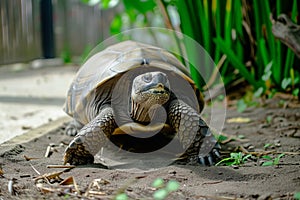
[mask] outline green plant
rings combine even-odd
[[[243,164],[247,161],[250,156],[251,158],[251,155],[246,155],[241,152],[237,152],[239,153],[230,153],[230,157],[225,158],[218,162],[216,165],[217,166],[221,164],[224,164],[228,166],[238,165],[238,166]]]
[[[268,143],[267,142],[264,146],[264,149],[266,149],[270,147],[274,146],[274,144]]]
[[[278,166],[281,158],[286,155],[283,153],[281,155],[280,153],[277,157],[273,158],[272,157],[268,155],[264,155],[262,158],[266,159],[267,161],[262,164],[262,166]]]
[[[180,185],[179,184],[177,181],[171,180],[169,181],[165,184],[164,180],[160,178],[158,178],[154,180],[152,184],[152,187],[159,189],[154,192],[153,197],[156,200],[162,200],[166,198],[170,193],[175,191],[178,190]]]
[[[294,197],[296,200],[300,200],[300,192],[296,192],[294,195]]]
[[[73,62],[72,61],[71,54],[70,50],[64,50],[61,54],[61,59],[62,57],[63,61],[65,64]]]
[[[128,196],[124,193],[119,193],[121,194],[116,195],[115,200],[127,200],[128,198]]]
[[[266,120],[267,124],[271,124],[271,123],[273,119],[274,118],[270,115],[269,114],[266,118]]]
[[[258,97],[264,94],[272,97],[276,91],[284,91],[289,92],[296,96],[299,95],[300,74],[297,68],[298,65],[293,52],[279,41],[275,39],[272,33],[272,23],[270,19],[271,14],[275,19],[280,13],[290,13],[292,20],[296,21],[298,13],[297,6],[298,0],[286,1],[278,1],[274,4],[272,0],[261,1],[261,0],[242,1],[222,0],[198,0],[194,1],[174,0],[121,0],[124,6],[124,11],[116,15],[111,24],[111,33],[116,34],[131,28],[152,26],[164,27],[181,32],[195,40],[202,45],[216,63],[221,63],[222,57],[226,54],[226,59],[220,67],[220,72],[226,87],[227,86],[239,79],[243,79],[253,86],[254,95]],[[200,88],[205,84],[202,76],[206,76],[204,80],[208,80],[213,70],[206,62],[209,58],[205,57],[200,59],[195,47],[190,41],[182,41],[190,63],[201,63],[201,65],[194,65],[188,64],[192,74],[192,77]],[[81,0],[86,3],[93,2],[98,2],[100,7],[103,9],[109,8],[114,0]],[[205,70],[205,74],[198,74],[196,66],[200,66]]]

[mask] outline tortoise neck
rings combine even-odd
[[[143,104],[137,103],[132,100],[131,105],[130,115],[132,119],[138,122],[145,123],[149,123],[151,120],[150,112],[150,108],[146,106]],[[153,114],[153,111],[152,112]]]

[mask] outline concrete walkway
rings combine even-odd
[[[79,67],[73,66],[57,66],[34,69],[28,65],[20,64],[14,64],[16,65],[4,66],[0,66],[0,144],[16,136],[24,133],[31,129],[38,127],[50,121],[55,120],[63,116],[66,116],[62,109],[68,88],[74,77]]]

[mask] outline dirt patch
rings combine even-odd
[[[162,160],[149,159],[148,163],[140,163],[139,159],[128,161],[123,157],[118,157],[117,153],[104,151],[103,156],[99,155],[96,156],[95,164],[77,167],[66,171],[59,176],[62,180],[72,176],[76,183],[76,187],[57,185],[61,180],[52,180],[46,181],[43,176],[37,174],[36,170],[42,175],[64,170],[47,168],[48,165],[55,165],[62,164],[62,158],[66,145],[72,138],[64,135],[64,128],[67,118],[51,122],[46,126],[30,131],[27,135],[28,139],[23,143],[17,138],[1,145],[0,150],[0,161],[3,174],[0,178],[0,199],[64,199],[68,198],[83,199],[93,196],[100,199],[113,199],[117,193],[125,192],[130,199],[153,199],[152,195],[157,190],[151,186],[155,178],[161,178],[166,182],[173,180],[177,181],[180,185],[179,189],[169,195],[167,199],[272,199],[293,199],[294,192],[300,192],[300,107],[299,103],[280,98],[275,98],[258,108],[250,108],[241,114],[236,112],[234,108],[228,109],[224,132],[232,137],[243,138],[221,145],[224,157],[228,156],[229,152],[235,151],[236,147],[243,146],[242,150],[256,154],[269,152],[271,157],[276,157],[280,153],[285,152],[285,156],[281,158],[278,166],[261,166],[264,160],[255,156],[240,167],[218,166],[209,167],[176,165],[164,166]],[[46,158],[45,154],[48,146],[51,146],[50,156]],[[103,158],[106,165],[109,165],[109,170],[102,166]],[[238,118],[247,119],[247,122],[238,122]],[[13,191],[8,190],[8,184],[12,185]],[[114,160],[106,159],[106,155],[110,157],[114,156]],[[154,162],[161,165],[152,165]]]

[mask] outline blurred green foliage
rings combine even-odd
[[[274,93],[274,90],[289,92],[296,96],[299,95],[300,76],[299,71],[299,60],[292,51],[279,41],[275,39],[272,33],[272,17],[276,19],[279,14],[284,13],[288,14],[295,23],[299,13],[297,9],[298,0],[187,0],[118,0],[118,5],[122,4],[124,9],[121,13],[117,14],[111,24],[111,34],[117,34],[123,31],[131,28],[153,26],[163,27],[177,31],[180,31],[195,40],[205,48],[216,64],[220,65],[219,70],[226,87],[238,80],[243,79],[253,86],[253,92],[254,96],[266,94],[271,97]],[[189,43],[185,43],[185,47],[189,60],[197,61],[199,56],[194,50],[194,46]],[[196,83],[201,87],[205,84],[196,70],[192,70],[194,66],[189,66]],[[116,0],[93,0],[99,4],[101,8],[109,8],[109,5],[116,4]],[[213,69],[208,65],[204,65],[205,71],[212,73]],[[92,0],[82,0],[84,2],[89,4]]]

